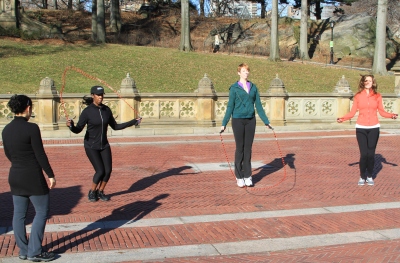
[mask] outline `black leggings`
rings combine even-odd
[[[248,119],[240,118],[232,118],[232,127],[234,135],[236,145],[235,158],[235,175],[237,179],[243,178],[247,178],[251,176],[251,164],[252,146],[255,134],[256,122],[255,118]]]
[[[365,172],[368,171],[369,175],[368,177],[372,177],[374,167],[375,157],[375,152],[377,144],[379,137],[380,130],[378,126],[378,128],[366,129],[360,128],[356,128],[356,135],[359,147],[360,153],[360,162],[359,160],[360,176],[361,178],[366,179],[367,177]]]
[[[110,178],[111,173],[112,169],[112,158],[111,149],[112,148],[108,147],[102,150],[94,150],[89,148],[85,148],[86,154],[92,164],[95,171],[95,173],[93,177],[93,183],[97,184],[101,181],[107,182]]]

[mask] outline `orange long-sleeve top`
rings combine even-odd
[[[357,111],[359,111],[358,119],[356,123],[363,126],[373,126],[379,124],[377,112],[383,117],[388,118],[392,118],[393,114],[385,111],[383,107],[382,97],[380,93],[375,93],[372,91],[368,94],[365,89],[354,96],[352,108],[351,108],[350,112],[342,117],[343,121],[349,120],[349,119],[353,118]]]

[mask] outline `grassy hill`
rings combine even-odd
[[[271,81],[278,74],[289,92],[331,92],[340,78],[344,75],[355,92],[360,73],[366,75],[367,71],[326,66],[324,61],[312,60],[321,64],[282,61],[278,63],[272,63],[264,56],[258,56],[228,53],[212,53],[200,46],[216,23],[228,22],[230,21],[215,21],[197,17],[193,17],[191,36],[197,52],[183,53],[178,51],[180,25],[176,15],[170,13],[168,17],[161,16],[152,20],[144,20],[131,13],[123,12],[124,31],[135,30],[135,39],[123,42],[129,44],[112,44],[125,35],[108,33],[110,43],[103,45],[95,45],[90,42],[90,14],[82,12],[42,11],[30,14],[30,16],[48,24],[63,24],[64,39],[23,40],[19,38],[0,37],[0,94],[27,93],[34,93],[38,90],[41,79],[48,77],[54,79],[57,90],[61,88],[62,75],[66,67],[75,66],[92,75],[105,81],[117,90],[128,72],[134,80],[140,92],[193,92],[197,87],[199,81],[206,73],[213,82],[217,92],[226,92],[231,84],[237,80],[236,68],[239,63],[246,62],[251,68],[250,78],[264,93],[268,88]],[[67,74],[65,92],[78,92],[87,93],[90,87],[98,83],[70,70]],[[394,93],[394,75],[390,76],[377,76],[380,93]],[[157,28],[157,36],[163,36],[164,41],[152,41],[152,35]]]
[[[346,69],[314,64],[304,64],[300,62],[289,62],[285,61],[276,63],[268,61],[266,57],[259,57],[197,52],[186,53],[180,52],[176,49],[109,44],[98,46],[87,44],[61,45],[47,44],[38,42],[18,42],[12,39],[0,38],[0,56],[2,63],[0,63],[0,94],[15,93],[34,93],[38,90],[41,79],[48,77],[54,79],[57,89],[61,88],[62,75],[66,67],[71,66],[77,67],[88,73],[105,81],[117,90],[128,72],[134,80],[140,92],[193,92],[197,87],[199,81],[206,73],[213,82],[217,92],[226,92],[230,84],[237,80],[236,68],[238,64],[245,62],[249,64],[251,68],[250,79],[257,84],[262,92],[266,91],[272,80],[278,74],[285,84],[288,92],[331,92],[340,78],[344,75],[355,92],[360,73],[364,75],[368,72],[351,69]],[[66,83],[65,92],[87,92],[89,87],[98,83],[70,70],[66,77]],[[377,76],[380,91],[390,93],[394,92],[394,75],[390,76]]]

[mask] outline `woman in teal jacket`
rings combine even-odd
[[[247,80],[249,75],[250,70],[248,64],[243,63],[238,66],[238,74],[240,79],[232,85],[229,90],[229,99],[226,112],[222,122],[221,131],[222,133],[226,128],[226,126],[232,116],[232,127],[236,144],[235,157],[235,175],[237,179],[237,184],[239,187],[252,186],[251,167],[251,156],[256,124],[255,115],[255,107],[258,114],[265,125],[272,129],[269,121],[262,106],[259,93],[256,85]]]

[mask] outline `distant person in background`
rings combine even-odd
[[[349,113],[342,117],[337,119],[337,123],[341,123],[354,117],[357,111],[359,113],[356,124],[356,136],[360,153],[359,170],[360,168],[360,178],[357,184],[361,186],[366,183],[371,186],[374,185],[374,181],[372,177],[375,161],[375,152],[380,132],[380,125],[378,120],[377,111],[383,117],[388,118],[397,119],[397,114],[386,112],[383,107],[383,103],[381,94],[377,92],[378,86],[376,81],[373,75],[362,75],[359,81],[358,90],[357,94],[354,96],[352,108]]]
[[[104,194],[104,190],[110,178],[112,170],[112,157],[110,145],[107,138],[107,130],[109,125],[114,130],[121,130],[134,125],[138,125],[141,121],[141,118],[135,119],[125,123],[117,124],[110,108],[102,103],[104,98],[104,88],[100,86],[93,86],[91,89],[91,97],[88,98],[84,97],[83,100],[84,104],[89,105],[82,111],[78,122],[75,126],[72,120],[67,120],[66,124],[74,134],[80,133],[87,124],[87,128],[84,140],[84,146],[86,154],[92,165],[95,171],[93,178],[93,182],[88,194],[89,201],[94,202],[99,199],[103,201],[108,201],[111,199]]]
[[[217,33],[215,36],[214,48],[213,53],[217,53],[218,52],[220,48],[220,43],[219,36]]]
[[[259,92],[255,84],[249,81],[248,80],[250,69],[248,65],[243,63],[238,66],[237,70],[239,77],[239,81],[235,82],[229,89],[229,98],[225,115],[222,122],[221,133],[226,129],[226,126],[232,116],[232,127],[236,144],[235,157],[235,175],[237,180],[237,184],[239,187],[252,186],[251,167],[252,146],[255,134],[256,123],[255,114],[255,107],[261,119],[267,127],[272,128],[263,108],[261,102]]]
[[[7,105],[15,115],[14,119],[3,128],[2,137],[5,154],[11,163],[8,180],[10,185],[14,208],[13,219],[12,225],[16,242],[19,249],[19,259],[24,260],[28,259],[35,262],[48,261],[54,259],[55,255],[42,250],[42,245],[47,217],[49,210],[49,189],[55,188],[56,182],[55,177],[43,147],[41,135],[38,125],[28,122],[32,113],[32,100],[28,97],[24,95],[13,95]],[[25,225],[26,215],[30,201],[33,205],[35,210],[35,216],[32,224],[30,236],[28,241]],[[44,176],[43,169],[49,178],[49,187]]]

